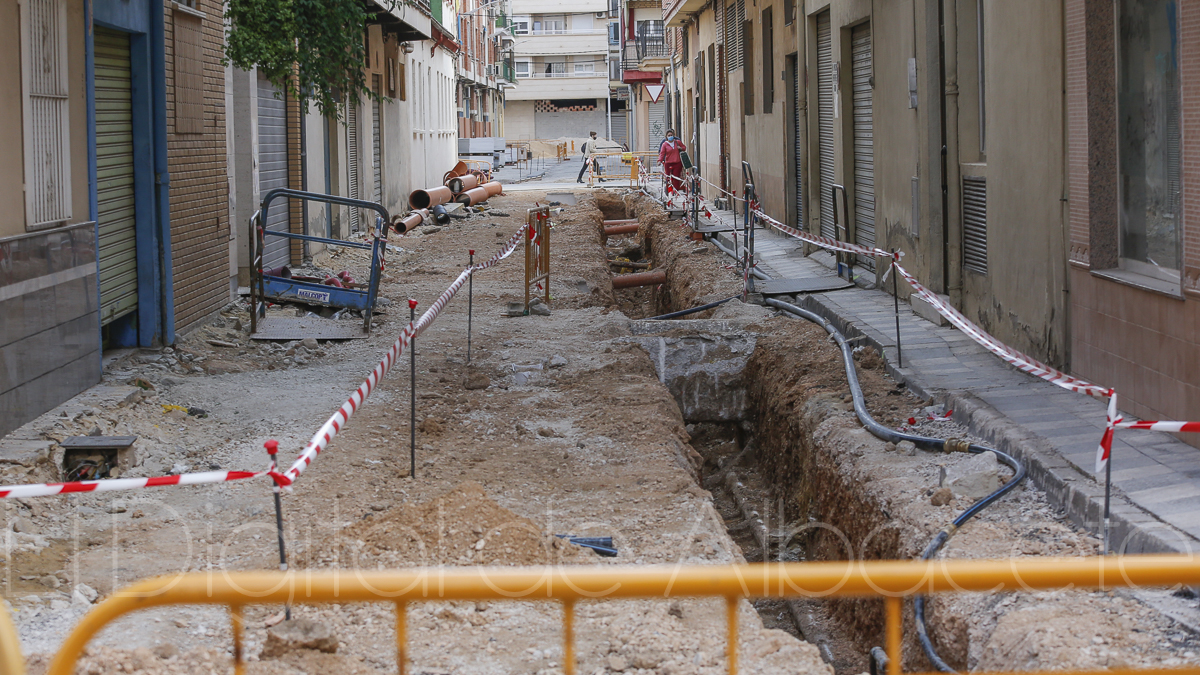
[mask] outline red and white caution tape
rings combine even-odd
[[[1004,344],[986,332],[917,281],[915,277],[898,264],[894,264],[895,270],[907,281],[914,291],[930,304],[953,325],[986,349],[1020,370],[1068,390],[1100,398],[1108,398],[1111,390],[1091,383],[1085,380],[1068,375],[1043,363]]]
[[[404,329],[380,362],[340,408],[321,426],[288,470],[282,474],[274,477],[278,484],[289,487],[329,444],[373,391],[415,337],[421,334],[437,317],[445,306],[474,272],[492,267],[513,253],[525,234],[525,225],[508,240],[503,248],[485,262],[465,269],[451,285],[442,293],[428,310]]]
[[[862,246],[847,242],[843,242],[832,238],[812,234],[786,225],[772,218],[759,209],[754,209],[754,215],[772,227],[790,236],[821,247],[830,250],[867,256],[894,258],[892,253],[881,249]]]
[[[210,484],[268,476],[279,486],[288,487],[328,444],[366,399],[413,339],[431,325],[441,311],[474,272],[490,268],[511,255],[524,235],[524,225],[499,251],[485,262],[466,268],[452,284],[418,320],[406,326],[399,337],[368,377],[341,407],[324,423],[287,472],[279,473],[275,468],[273,452],[270,467],[267,471],[215,471],[143,478],[111,479],[55,483],[32,484],[0,487],[0,498],[18,498],[48,496],[73,493],[120,491],[162,486]]]
[[[143,478],[93,480],[61,483],[50,483],[9,486],[0,488],[0,498],[19,498],[49,496],[72,493],[118,491],[172,485],[195,485],[217,483],[266,476],[269,472],[225,471],[215,471]]]

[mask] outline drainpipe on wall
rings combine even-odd
[[[944,11],[942,19],[943,35],[941,48],[943,69],[943,142],[945,148],[943,174],[943,219],[947,246],[946,255],[947,291],[953,306],[961,310],[963,287],[962,240],[963,234],[961,212],[959,138],[959,108],[958,103],[959,89],[957,65],[957,21],[956,0],[941,0]]]
[[[155,194],[158,210],[159,244],[161,295],[161,340],[163,345],[173,345],[175,338],[173,281],[171,251],[170,212],[169,192],[170,180],[167,152],[166,127],[165,16],[164,4],[160,2],[150,2],[151,9],[150,24],[152,85],[153,89],[154,153]]]

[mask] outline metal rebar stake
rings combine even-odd
[[[288,567],[285,544],[285,538],[283,526],[281,500],[281,487],[276,483],[273,488],[279,555],[280,561],[279,566],[280,572],[287,572]],[[276,457],[278,450],[278,441],[271,439],[263,443],[270,457],[270,471],[277,471]],[[285,619],[291,621],[290,605],[285,605]]]
[[[1111,477],[1112,453],[1110,449],[1108,459],[1105,464],[1105,488],[1103,534],[1103,541],[1104,555],[1108,555],[1111,551],[1110,546],[1110,508],[1111,486]]]
[[[416,401],[416,381],[415,358],[416,347],[414,335],[409,344],[410,356],[410,471],[410,477],[415,479],[415,447],[416,425],[415,419]],[[415,322],[415,309],[418,302],[411,298],[408,302],[410,309],[410,325]]]
[[[894,307],[895,314],[896,334],[897,360],[897,368],[903,368],[900,332],[900,321],[898,305],[898,278],[899,273],[896,269],[897,264],[895,258],[896,251],[893,247],[892,252],[893,256],[892,263]]]
[[[473,305],[473,269],[471,274],[468,278],[468,324],[467,347],[467,363],[469,364],[471,360],[471,345],[472,327]],[[473,268],[473,262],[474,250],[469,250],[469,266]]]

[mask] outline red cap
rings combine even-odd
[[[469,249],[469,255],[473,255],[475,254],[475,250],[471,249],[470,251]]]
[[[408,302],[410,309],[414,309],[417,307],[418,303],[419,302],[414,299],[409,299]]]
[[[265,447],[269,455],[273,456],[277,454],[278,450],[278,441],[274,439],[270,439],[264,443],[264,447]]]

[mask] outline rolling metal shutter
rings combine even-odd
[[[130,49],[129,35],[96,26],[94,35],[98,220],[100,233],[99,243],[101,322],[105,325],[136,310],[138,297],[136,251],[135,190]]]
[[[873,89],[871,80],[873,72],[872,55],[871,26],[867,23],[852,29],[852,48],[853,130],[854,153],[855,219],[854,242],[862,246],[875,247],[875,213],[873,135]],[[858,256],[859,263],[874,269],[874,257]]]
[[[354,199],[361,199],[360,178],[360,166],[358,110],[358,103],[350,97],[347,101],[347,159],[349,198]],[[360,210],[356,208],[349,208],[351,232],[360,232]]]
[[[800,85],[799,65],[796,57],[790,57],[793,62],[791,87],[793,91],[793,131],[794,137],[793,158],[795,183],[794,188],[795,192],[796,228],[805,229],[806,225],[804,214],[804,185],[802,169],[805,152],[802,140],[803,136],[801,108],[802,92]]]
[[[383,203],[382,192],[382,143],[381,139],[382,115],[381,101],[375,99],[372,103],[372,152],[374,187],[373,200],[379,203]],[[376,92],[380,92],[381,84],[379,75],[372,75],[373,83]]]
[[[962,190],[963,226],[963,266],[983,274],[987,274],[987,210],[986,179],[981,177],[964,176]]]
[[[648,112],[649,132],[648,137],[649,141],[648,150],[657,154],[665,138],[665,132],[668,127],[668,122],[666,118],[666,103],[661,98],[659,103],[650,102],[648,106]]]
[[[266,196],[268,192],[274,189],[289,187],[288,176],[288,163],[286,103],[281,96],[277,98],[278,89],[260,74],[257,82],[258,106],[259,180],[260,198]],[[290,264],[290,250],[289,239],[282,237],[267,237],[264,242],[265,248],[263,264],[266,269]],[[285,232],[289,231],[289,208],[287,200],[276,199],[271,205],[266,226],[268,230]]]
[[[628,142],[627,121],[625,111],[613,112],[611,117],[612,123],[612,141],[623,144]]]
[[[726,7],[723,25],[725,33],[724,40],[726,51],[726,69],[731,71],[741,67],[741,29],[742,23],[739,14],[739,3],[732,3]]]
[[[830,13],[826,11],[817,16],[817,84],[819,159],[819,185],[820,231],[823,236],[836,238],[837,233],[834,224],[834,214],[831,196],[832,187],[835,183],[834,110],[834,93]]]

